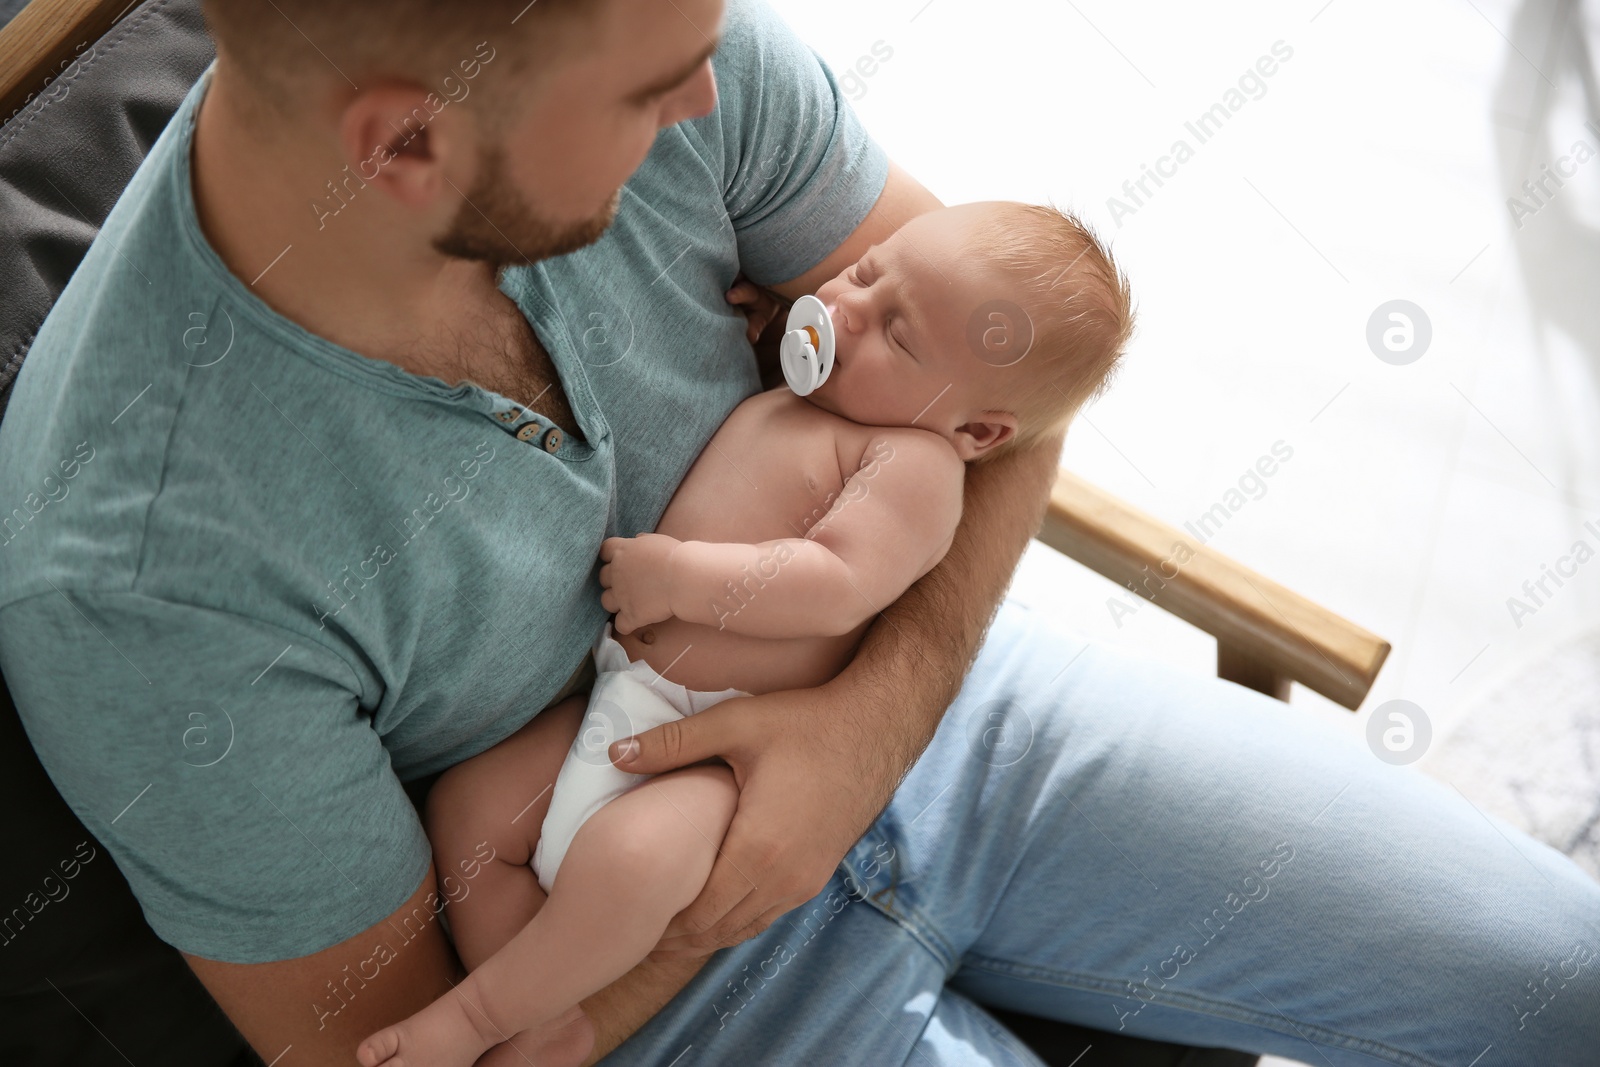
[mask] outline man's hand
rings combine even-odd
[[[605,610],[616,613],[614,628],[618,634],[625,635],[640,627],[671,618],[671,555],[681,542],[673,538],[648,532],[633,538],[607,538],[601,544],[600,558],[605,564],[599,572],[599,580],[604,588],[601,601]]]
[[[747,318],[747,339],[754,345],[766,328],[784,308],[786,303],[782,298],[750,281],[742,273],[737,276],[733,285],[724,296],[727,302],[739,308]]]
[[[870,699],[839,678],[820,687],[726,700],[697,714],[639,735],[643,750],[633,762],[616,761],[619,768],[636,773],[653,773],[719,756],[732,767],[740,792],[737,815],[725,838],[709,880],[693,904],[673,920],[649,961],[692,960],[757,935],[783,914],[817,895],[827,884],[842,858],[886,804],[899,778],[871,720],[848,713]]]

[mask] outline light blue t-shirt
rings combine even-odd
[[[720,103],[711,115],[663,130],[623,193],[615,225],[589,249],[504,274],[501,288],[516,301],[554,361],[583,436],[550,438],[549,421],[501,395],[418,376],[331,344],[275,313],[223,265],[197,225],[188,152],[203,76],[145,159],[35,340],[0,428],[0,664],[33,745],[63,796],[124,872],[156,934],[182,951],[243,964],[302,956],[339,942],[388,916],[419,886],[430,847],[401,783],[446,768],[506,738],[545,706],[580,665],[604,623],[595,561],[603,537],[651,531],[689,466],[731,409],[760,388],[744,319],[722,296],[739,270],[768,285],[801,275],[833,251],[865,217],[885,184],[888,166],[818,57],[757,0],[731,0],[714,64]]]

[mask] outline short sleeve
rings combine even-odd
[[[855,230],[875,204],[887,180],[888,158],[882,147],[872,140],[824,62],[761,0],[731,0],[714,64],[720,101],[715,117],[722,125],[725,203],[736,234],[741,266],[752,280],[769,286],[797,277],[823,260]]]
[[[339,654],[311,639],[233,614],[133,594],[66,591],[21,600],[0,610],[0,665],[29,738],[57,789],[122,870],[156,935],[184,952],[229,963],[257,963],[308,955],[353,936],[390,915],[417,889],[429,866],[429,843],[370,719],[358,706],[355,674]]]

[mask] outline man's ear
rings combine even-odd
[[[963,462],[967,462],[994,449],[1014,437],[1017,430],[1017,419],[1012,413],[997,411],[984,411],[975,419],[956,428],[952,444]]]
[[[453,193],[446,181],[445,166],[453,151],[461,152],[463,109],[452,107],[446,116],[447,99],[414,83],[394,81],[369,86],[351,97],[342,112],[339,128],[342,149],[352,173],[406,207],[425,209]]]

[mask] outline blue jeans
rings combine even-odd
[[[602,1063],[606,1067],[709,1064],[1040,1065],[1040,1061],[980,1008],[984,1004],[1167,1041],[1275,1054],[1332,1067],[1403,1064],[1425,1067],[1595,1067],[1600,1049],[1600,887],[1563,855],[1473,807],[1454,789],[1376,759],[1360,743],[1254,692],[1089,645],[1010,600],[1002,607],[974,669],[929,746],[881,816],[845,858],[827,891],[744,943],[716,953],[688,987]]]

